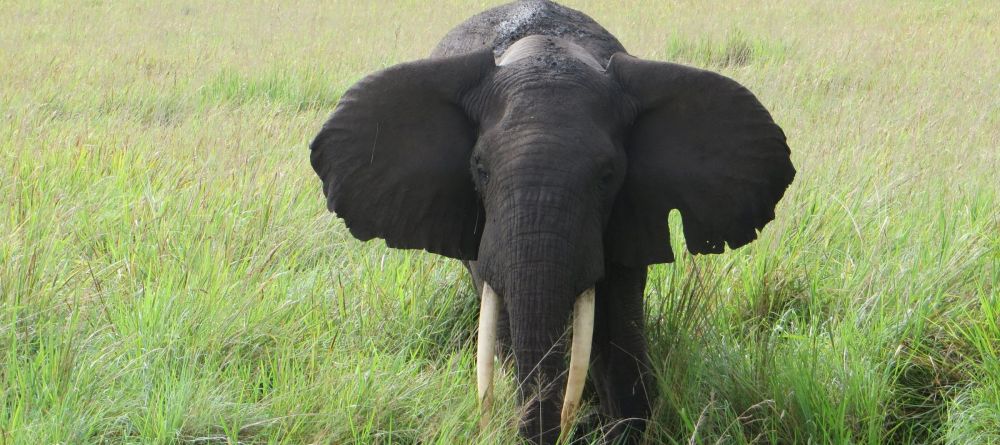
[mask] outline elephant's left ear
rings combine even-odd
[[[617,199],[608,230],[608,247],[612,260],[634,266],[674,261],[669,239],[667,215],[673,209],[680,210],[688,250],[694,254],[722,253],[726,244],[735,249],[757,239],[757,231],[774,218],[774,209],[795,175],[784,133],[753,94],[737,82],[722,75],[677,64],[647,61],[619,53],[613,57],[608,70],[634,101],[637,113],[626,142],[628,161],[627,176]]]

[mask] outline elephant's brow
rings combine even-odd
[[[581,73],[572,70],[530,65],[515,67],[500,74],[496,79],[495,86],[502,92],[514,93],[518,94],[536,90],[548,91],[552,93],[569,92],[576,94],[582,91],[605,93],[608,89],[600,76]]]

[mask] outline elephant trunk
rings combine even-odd
[[[480,253],[479,264],[485,280],[502,299],[510,322],[511,343],[516,363],[520,399],[524,409],[520,428],[523,436],[539,443],[555,443],[562,427],[569,423],[578,404],[589,361],[590,337],[593,327],[593,286],[603,273],[603,257],[599,219],[581,210],[589,208],[577,197],[537,187],[510,193],[514,198],[487,222]],[[579,315],[574,323],[574,342],[569,379],[564,358],[568,341],[567,330],[575,306]]]
[[[590,363],[595,317],[595,288],[590,288],[579,296],[574,304],[573,332],[570,362],[560,420],[561,430],[566,431],[574,419],[581,400]],[[482,294],[478,339],[477,360],[477,382],[478,396],[481,406],[480,428],[484,428],[488,422],[493,400],[494,355],[496,350],[499,312],[500,308],[500,298],[488,283],[484,283]]]
[[[487,219],[480,247],[479,264],[486,280],[503,298],[513,298],[518,294],[548,293],[548,297],[538,298],[534,294],[526,304],[534,304],[557,299],[564,304],[572,305],[574,298],[593,285],[604,274],[602,217],[587,191],[575,184],[579,179],[549,172],[523,172],[534,176],[532,180],[503,181],[492,194],[499,195],[498,199],[485,198]]]

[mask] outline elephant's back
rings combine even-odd
[[[432,53],[432,57],[448,56],[462,54],[490,48],[498,55],[502,54],[510,45],[524,37],[532,35],[542,35],[558,37],[574,42],[590,52],[596,59],[606,65],[614,53],[625,51],[620,42],[609,32],[588,16],[582,13],[547,0],[521,0],[490,9],[474,16],[450,31],[437,46]]]

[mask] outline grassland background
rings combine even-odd
[[[510,372],[500,378],[495,422],[482,433],[477,429],[473,375],[476,296],[458,263],[422,253],[387,250],[381,242],[360,244],[326,211],[307,157],[307,145],[346,87],[372,70],[424,56],[450,27],[497,1],[142,2],[0,0],[0,444],[83,443],[512,443],[515,410]],[[1000,6],[997,2],[861,1],[565,1],[606,25],[635,55],[711,68],[735,78],[757,93],[787,133],[798,175],[758,243],[712,258],[680,255],[677,264],[653,267],[647,291],[648,326],[660,392],[649,443],[1000,443],[1000,170]]]

